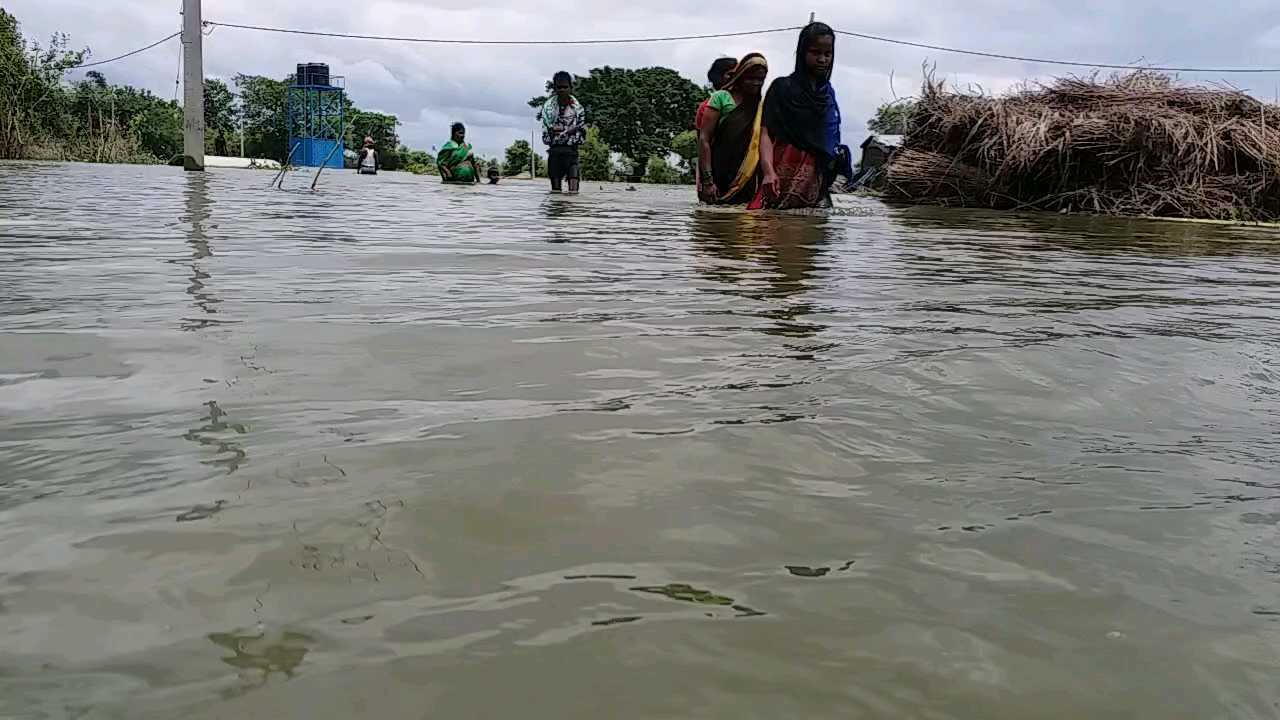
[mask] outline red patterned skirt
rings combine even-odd
[[[823,174],[816,155],[784,143],[776,143],[774,147],[773,167],[779,179],[779,195],[775,198],[765,197],[763,187],[756,195],[753,201],[748,205],[748,209],[778,209],[813,208],[822,206],[825,197]]]

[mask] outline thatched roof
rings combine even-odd
[[[1280,220],[1280,110],[1231,87],[1181,85],[1169,76],[1146,71],[1106,78],[1064,78],[1047,85],[1031,85],[999,98],[951,92],[942,83],[927,79],[903,150],[890,163],[886,194],[905,200],[998,208],[1072,210],[1100,213],[1257,220]]]

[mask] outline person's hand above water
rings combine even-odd
[[[780,181],[776,173],[770,169],[764,172],[762,180],[762,189],[766,197],[772,199],[779,197],[780,191]]]
[[[702,183],[699,189],[699,198],[704,202],[710,204],[715,202],[719,197],[718,189],[714,182],[708,179]]]

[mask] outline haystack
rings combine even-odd
[[[953,92],[931,77],[926,79],[904,147],[890,164],[885,192],[888,197],[907,201],[1002,209],[1068,210],[1104,214],[1271,221],[1280,220],[1280,107],[1269,105],[1233,88],[1183,85],[1163,74],[1141,71],[1107,78],[1065,78],[1048,85],[1033,85],[999,98]]]

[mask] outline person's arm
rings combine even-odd
[[[375,153],[374,154],[374,168],[375,172],[379,171],[381,167],[381,159],[380,154],[375,150],[371,152]]]
[[[767,197],[776,198],[779,193],[779,180],[774,169],[774,145],[772,136],[767,127],[762,127],[759,152],[762,172],[762,188]]]
[[[576,111],[573,116],[572,123],[568,130],[575,135],[585,135],[585,111],[579,103]]]
[[[698,192],[699,198],[708,203],[715,201],[720,195],[715,185],[712,172],[712,143],[714,132],[720,117],[720,111],[708,106],[704,111],[702,125],[699,131],[698,158],[698,167],[699,179]]]
[[[357,166],[355,168],[358,174],[363,166],[363,161],[365,157],[367,150],[363,148],[359,153],[357,157],[355,165]]]

